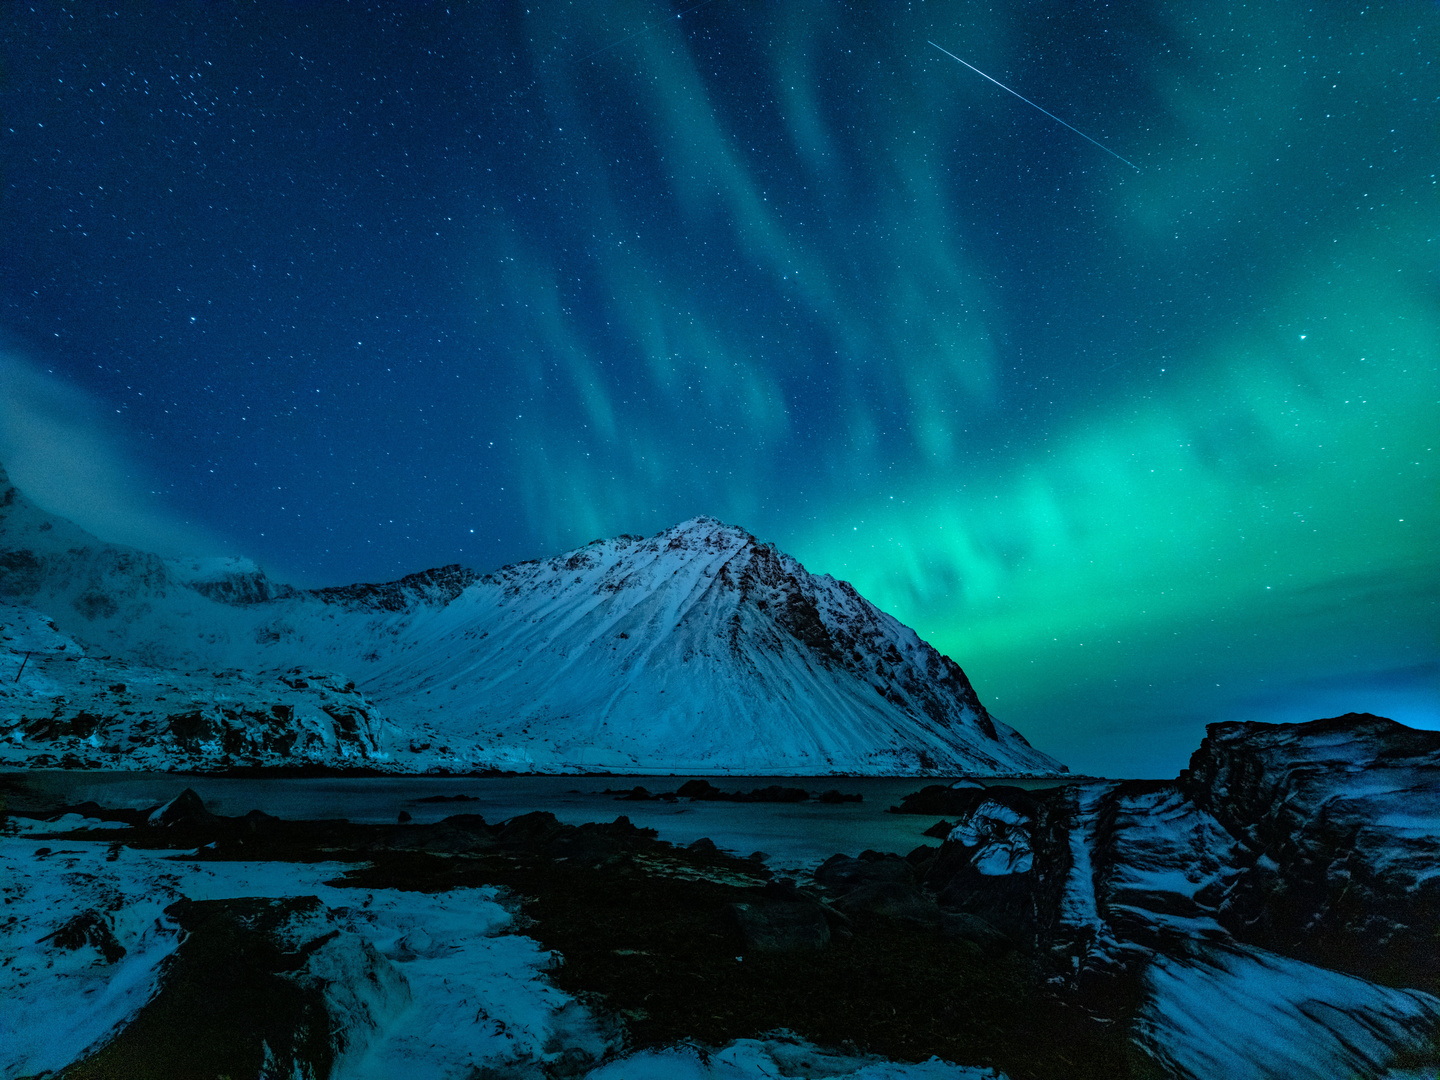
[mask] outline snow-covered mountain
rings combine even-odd
[[[304,591],[273,582],[246,560],[172,560],[100,541],[28,502],[0,473],[0,599],[15,607],[1,621],[20,678],[0,683],[0,760],[162,767],[328,763],[413,771],[439,768],[762,774],[1052,773],[1065,768],[988,715],[959,667],[839,580],[810,574],[795,560],[737,528],[702,516],[650,537],[621,536],[546,560],[515,564],[484,576],[455,565],[387,583]]]

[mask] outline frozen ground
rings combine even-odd
[[[5,880],[5,920],[0,929],[0,994],[8,1004],[0,1021],[0,1074],[11,1077],[58,1069],[79,1058],[131,1018],[155,992],[161,963],[177,947],[179,931],[163,910],[175,901],[318,895],[341,932],[371,944],[384,960],[391,988],[361,1009],[368,1020],[336,1075],[344,1077],[447,1077],[481,1064],[545,1058],[550,1044],[605,1049],[587,1012],[542,977],[553,958],[528,937],[510,932],[514,920],[488,889],[465,889],[437,895],[391,890],[344,890],[324,884],[346,868],[335,864],[176,862],[163,853],[65,840],[39,859],[45,847],[26,837],[0,839],[0,879]],[[94,947],[65,950],[43,938],[86,909],[102,913],[125,955],[114,964],[105,963]],[[339,984],[359,983],[345,969],[346,953],[336,950],[325,973]]]
[[[316,896],[324,913],[291,932],[323,943],[306,968],[331,986],[326,995],[331,1014],[344,1018],[343,1052],[332,1075],[339,1080],[378,1080],[400,1076],[424,1080],[471,1077],[477,1068],[531,1067],[566,1061],[603,1062],[619,1051],[616,1031],[545,977],[556,958],[522,933],[492,888],[458,889],[439,894],[328,886],[346,867],[334,863],[200,862],[155,851],[67,839],[50,842],[48,836],[99,822],[71,815],[50,823],[18,821],[24,832],[0,838],[0,878],[4,901],[0,938],[0,1076],[15,1077],[61,1069],[99,1046],[134,1017],[157,990],[164,960],[178,947],[181,931],[164,909],[178,900]],[[826,1053],[796,1039],[743,1040],[708,1056],[688,1047],[643,1053],[591,1070],[595,1078],[697,1077],[757,1080],[797,1064],[810,1076],[876,1080],[978,1080],[998,1074],[933,1062],[911,1065]],[[64,949],[49,936],[86,911],[96,913],[105,942]],[[111,963],[101,953],[105,947],[125,950]]]

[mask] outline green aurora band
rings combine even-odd
[[[1241,13],[1200,5],[1163,27],[1176,46],[1141,75],[1165,120],[1124,146],[1144,166],[1140,177],[1076,142],[1063,148],[1085,162],[1095,206],[1080,222],[1117,249],[1114,282],[1072,288],[1076,304],[1144,311],[1146,268],[1230,260],[1254,292],[1206,325],[1206,289],[1159,291],[1154,303],[1189,305],[1188,333],[1113,373],[1079,371],[1041,425],[1006,410],[997,341],[1003,286],[973,255],[948,149],[962,109],[1021,110],[917,40],[984,42],[977,65],[1006,72],[1005,33],[984,34],[982,18],[896,17],[897,27],[840,32],[817,4],[788,6],[764,55],[790,145],[788,195],[753,156],[679,27],[667,24],[600,58],[637,97],[670,191],[664,208],[636,208],[598,158],[584,164],[614,242],[599,267],[614,318],[641,358],[623,377],[607,372],[569,316],[559,266],[531,256],[512,303],[528,303],[541,349],[530,355],[540,411],[523,445],[532,526],[554,548],[697,511],[728,517],[793,552],[813,570],[841,576],[962,663],[996,713],[1081,770],[1164,775],[1179,766],[1207,720],[1308,718],[1324,710],[1369,709],[1436,725],[1439,332],[1434,157],[1414,153],[1422,106],[1433,113],[1438,78],[1405,14]],[[790,318],[704,297],[717,283],[657,242],[654,216],[668,213],[694,238],[719,230]],[[844,126],[819,101],[848,76],[856,84]],[[557,114],[579,109],[574,88],[554,87]],[[843,145],[864,132],[863,160]],[[1355,174],[1385,164],[1359,191]]]

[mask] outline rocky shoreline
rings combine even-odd
[[[212,815],[191,791],[146,812],[73,805],[15,818],[5,851],[31,860],[26,872],[99,876],[99,857],[184,868],[192,878],[271,866],[314,875],[316,894],[193,896],[182,887],[156,920],[174,939],[146,1002],[62,1075],[362,1075],[351,1066],[420,992],[405,949],[388,949],[354,912],[381,896],[398,912],[413,904],[500,905],[511,933],[549,958],[533,977],[564,996],[577,1021],[538,1048],[499,1056],[475,1076],[583,1077],[613,1060],[692,1046],[711,1054],[775,1032],[844,1060],[930,1068],[949,1061],[1023,1080],[1141,1077],[1397,1077],[1440,1060],[1440,977],[1437,973],[1440,735],[1356,715],[1298,726],[1217,725],[1178,780],[1083,783],[1036,791],[976,784],[932,785],[909,795],[895,811],[945,818],[929,831],[941,842],[901,853],[838,854],[799,879],[775,876],[759,854],[745,859],[703,840],[678,848],[622,817],[605,824],[564,825],[544,810],[493,823],[463,812],[433,824],[282,820],[256,811],[239,818]],[[122,909],[101,904],[37,917],[32,951],[69,952],[97,971],[126,964]],[[794,799],[782,788],[729,797]],[[683,797],[721,798],[707,783]]]

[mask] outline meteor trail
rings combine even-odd
[[[940,51],[1043,113],[1119,160],[1139,171],[1139,167],[1079,130],[993,78],[964,60],[933,42],[927,42]]]

